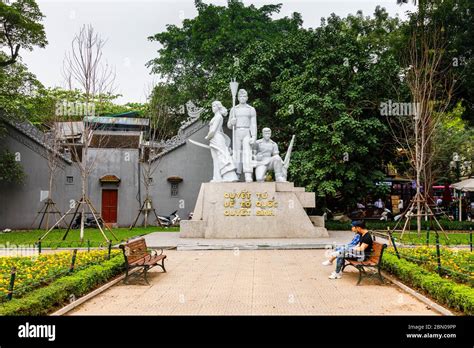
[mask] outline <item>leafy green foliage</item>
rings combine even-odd
[[[229,82],[231,77],[238,77],[237,69],[241,64],[241,56],[254,42],[278,42],[289,33],[299,30],[302,22],[300,14],[294,13],[292,18],[285,17],[273,21],[272,16],[280,11],[281,5],[265,5],[259,8],[252,6],[245,6],[241,1],[229,0],[227,7],[205,4],[199,0],[195,2],[198,13],[197,18],[183,20],[182,28],[172,25],[168,26],[166,31],[148,38],[152,41],[156,41],[162,45],[157,58],[149,61],[147,65],[152,68],[152,73],[158,74],[165,79],[171,90],[175,92],[174,103],[170,108],[177,108],[189,100],[193,100],[208,111],[212,100],[219,99],[228,105],[230,101]],[[209,111],[206,116],[211,116]],[[245,84],[241,87],[247,88]],[[250,95],[252,101],[254,96]]]
[[[7,150],[4,150],[0,155],[0,182],[5,183],[14,183],[19,184],[23,182],[26,176],[20,163],[20,162],[16,161],[14,154]]]
[[[43,254],[33,257],[28,256],[18,257],[4,257],[0,258],[0,294],[0,302],[7,300],[8,290],[10,282],[10,271],[15,266],[16,272],[13,294],[13,298],[19,298],[27,294],[33,290],[46,285],[59,278],[69,274],[73,253],[69,251],[56,252],[58,253]],[[108,250],[79,251],[76,255],[74,266],[75,273],[94,264],[99,264],[108,259]],[[120,254],[120,250],[114,248],[111,252],[111,257]]]
[[[187,116],[184,105],[187,101],[183,99],[179,92],[176,88],[175,84],[158,83],[153,89],[149,97],[144,113],[150,120],[151,127],[147,135],[147,140],[151,140],[160,141],[171,137],[177,134],[182,122],[186,120]]]
[[[47,315],[55,309],[65,304],[70,300],[70,296],[73,295],[77,298],[87,293],[110,279],[124,270],[124,260],[123,255],[119,255],[99,265],[95,265],[68,276],[60,278],[49,285],[34,291],[24,297],[19,299],[15,299],[0,305],[0,315],[12,316],[13,315]]]
[[[276,115],[279,123],[293,125],[287,132],[297,133],[298,149],[293,156],[290,171],[295,181],[317,192],[320,197],[335,197],[349,206],[371,191],[377,190],[374,183],[384,177],[382,160],[384,155],[382,142],[387,135],[386,127],[378,112],[378,103],[391,95],[391,86],[399,84],[398,76],[399,66],[394,58],[393,53],[388,50],[390,34],[397,28],[397,20],[389,18],[383,9],[377,8],[373,19],[363,17],[361,13],[342,19],[333,15],[321,27],[314,30],[312,45],[307,48],[312,54],[296,67],[285,69],[272,86],[278,108]]]
[[[474,229],[474,222],[464,221],[461,222],[457,221],[450,221],[446,219],[438,220],[443,228],[444,229],[453,231],[457,230],[462,231],[469,231],[470,229]],[[375,221],[369,220],[371,221],[366,221],[367,228],[371,230],[387,230],[387,227],[394,228],[396,222],[390,221],[388,222],[376,220]],[[343,222],[330,220],[325,222],[325,225],[328,230],[350,230],[351,226],[349,222]],[[412,230],[416,230],[416,219],[412,219],[409,226]],[[430,225],[429,221],[422,220],[422,228],[427,229]],[[399,230],[404,226],[399,224]],[[466,239],[464,244],[467,244],[467,239]],[[441,241],[445,239],[442,237]]]
[[[460,101],[453,110],[442,115],[440,124],[434,136],[434,141],[435,155],[433,161],[433,172],[439,180],[447,180],[453,182],[457,181],[456,172],[450,166],[452,159],[453,153],[458,153],[460,157],[460,171],[460,175],[469,177],[472,173],[472,166],[464,166],[462,162],[469,161],[474,164],[474,128],[470,127],[467,121],[464,121],[461,117],[464,111]]]
[[[345,208],[369,192],[377,194],[379,189],[373,182],[383,178],[383,157],[390,153],[381,142],[388,134],[378,112],[379,102],[390,97],[399,81],[398,74],[400,70],[392,43],[398,39],[399,20],[390,18],[384,9],[377,8],[373,18],[364,18],[361,13],[342,19],[333,14],[320,28],[308,30],[301,28],[301,15],[295,14],[290,18],[272,20],[270,15],[279,11],[280,5],[247,8],[239,1],[229,1],[227,7],[205,5],[197,0],[198,17],[183,22],[183,27],[169,26],[166,31],[150,38],[162,44],[159,57],[149,62],[153,72],[165,77],[170,88],[176,92],[176,100],[182,104],[188,99],[195,100],[208,111],[212,101],[217,99],[230,106],[232,102],[228,83],[233,77],[249,92],[250,102],[256,109],[260,128],[271,127],[283,154],[293,133],[297,136],[290,169],[290,179],[318,193],[318,206],[323,207],[331,200]]]
[[[3,24],[0,28],[0,47],[7,47],[8,55],[4,54],[0,55],[0,67],[8,66],[15,63],[19,56],[19,52],[20,48],[32,50],[34,46],[44,47],[47,43],[43,25],[40,23],[44,17],[39,8],[35,0],[19,0],[9,3],[4,1],[0,2],[0,20]]]
[[[45,109],[44,100],[45,91],[43,86],[37,79],[35,75],[27,70],[26,66],[18,62],[0,69],[0,111],[6,116],[16,119],[24,119],[28,118],[33,120],[39,118]]]
[[[433,2],[437,5],[427,12],[427,16],[431,22],[442,23],[445,36],[447,40],[446,51],[445,64],[452,67],[457,81],[455,94],[452,102],[454,107],[459,101],[463,108],[462,118],[470,123],[470,127],[474,126],[474,37],[474,2],[470,0],[437,0]]]
[[[35,0],[19,0],[12,2],[0,2],[0,46],[0,95],[0,116],[17,119],[28,118],[33,119],[42,113],[44,99],[40,97],[44,90],[43,86],[36,78],[19,60],[20,48],[32,50],[34,46],[44,47],[47,43],[44,28],[40,21],[44,18]],[[22,171],[18,163],[12,163],[10,156],[5,151],[0,158],[0,176],[2,181],[11,182],[20,182],[22,178]],[[0,122],[0,136],[4,136],[5,130],[3,122]]]
[[[41,93],[37,93],[35,99],[37,106],[41,112],[28,112],[28,119],[33,123],[40,127],[51,122],[60,121],[82,120],[86,113],[86,107],[82,107],[77,110],[82,112],[77,112],[73,107],[75,103],[83,103],[83,105],[94,105],[93,112],[95,116],[104,116],[128,112],[132,111],[136,111],[139,118],[145,116],[146,105],[139,103],[128,103],[124,105],[119,105],[114,102],[120,96],[113,94],[101,94],[96,96],[87,98],[86,94],[79,90],[67,90],[57,87],[54,88],[42,89]],[[72,110],[68,109],[72,106]]]
[[[407,284],[422,290],[434,299],[452,308],[463,312],[468,315],[474,315],[474,289],[469,286],[455,283],[454,281],[440,277],[439,275],[431,272],[413,263],[403,259],[399,259],[394,255],[390,253],[385,253],[382,260],[382,268],[395,275]]]
[[[453,250],[449,248],[440,248],[441,269],[443,275],[460,283],[466,283],[467,285],[474,286],[474,277],[471,275],[474,274],[474,254],[469,250]],[[437,272],[437,254],[435,246],[419,246],[412,248],[399,248],[399,255],[403,258],[420,265],[424,268],[432,272]]]

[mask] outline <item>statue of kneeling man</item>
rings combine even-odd
[[[257,148],[255,174],[257,182],[264,182],[268,170],[273,170],[275,174],[275,181],[280,182],[285,182],[286,178],[283,161],[279,154],[278,145],[271,138],[271,128],[264,128],[262,131],[263,138],[256,141],[256,150]]]

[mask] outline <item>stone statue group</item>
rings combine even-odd
[[[265,181],[268,171],[273,169],[275,176],[275,181],[284,183],[287,179],[287,175],[294,135],[284,161],[279,154],[278,146],[271,138],[271,130],[263,127],[262,138],[257,140],[257,116],[255,108],[247,104],[248,94],[243,88],[237,92],[239,104],[232,108],[227,123],[227,127],[232,130],[232,149],[231,146],[231,139],[224,133],[223,128],[224,119],[227,115],[227,110],[220,101],[215,101],[211,104],[214,115],[209,124],[209,131],[205,139],[209,140],[209,146],[213,162],[213,178],[210,182],[237,182],[243,176],[244,182],[253,182],[254,173],[256,181],[261,182]]]

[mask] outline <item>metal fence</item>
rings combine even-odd
[[[372,233],[376,238],[380,237],[387,240],[395,255],[400,259],[404,259],[422,266],[426,269],[434,272],[443,277],[451,278],[460,283],[464,283],[474,287],[474,253],[472,253],[472,231],[465,231],[463,236],[460,240],[464,242],[457,244],[453,248],[453,235],[449,233],[444,234],[443,232],[426,230],[421,237],[416,231],[407,231],[404,235],[409,235],[401,243],[392,231],[373,231]],[[445,240],[441,244],[441,238]],[[457,232],[458,236],[461,233]]]
[[[69,275],[76,271],[95,265],[99,264],[106,260],[110,260],[112,249],[112,244],[110,241],[107,245],[107,252],[104,258],[100,258],[82,265],[82,267],[77,267],[78,252],[77,248],[72,250],[69,265],[65,268],[51,274],[49,276],[38,281],[29,282],[26,284],[19,286],[15,286],[15,282],[20,269],[16,266],[11,267],[9,273],[0,274],[3,279],[9,279],[7,294],[0,297],[0,303],[4,303],[15,297],[20,297],[30,291],[51,283],[53,281],[63,276]],[[38,249],[40,255],[41,253],[42,243],[38,243]],[[91,250],[89,246],[88,253]]]

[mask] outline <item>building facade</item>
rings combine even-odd
[[[204,143],[204,138],[208,131],[207,123],[199,119],[200,110],[188,105],[188,119],[182,126],[177,135],[163,144],[164,149],[150,161],[144,161],[143,157],[146,144],[143,140],[143,135],[137,128],[138,121],[131,120],[130,114],[124,117],[116,116],[113,122],[106,118],[100,118],[99,122],[113,125],[105,131],[109,139],[107,146],[95,144],[93,139],[87,151],[87,163],[92,164],[87,183],[86,195],[105,221],[115,226],[128,227],[135,221],[146,195],[144,180],[148,180],[149,194],[158,215],[167,215],[176,210],[182,219],[187,219],[194,208],[201,184],[212,179],[212,160],[209,152],[188,142],[189,138]],[[38,212],[44,208],[49,186],[48,151],[54,151],[48,144],[47,137],[29,122],[15,123],[3,119],[7,130],[6,136],[0,138],[0,149],[7,149],[18,157],[26,176],[23,184],[7,184],[0,182],[0,229],[36,229],[39,225]],[[78,165],[67,152],[62,152],[58,158],[58,168],[53,179],[52,199],[61,213],[67,212],[81,197],[81,172]],[[149,163],[155,167],[150,177],[146,178],[144,174]],[[55,222],[53,215],[49,214],[49,227]],[[140,216],[136,225],[141,225],[144,217]],[[150,217],[148,223],[153,224],[155,220]],[[72,214],[65,219],[69,222]]]

